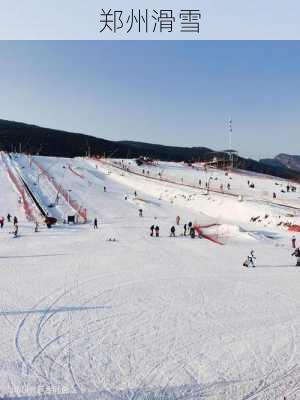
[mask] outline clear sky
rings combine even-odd
[[[233,146],[242,155],[256,158],[273,156],[280,152],[300,154],[300,42],[252,42],[158,41],[117,41],[29,42],[0,42],[0,118],[26,122],[54,128],[90,134],[113,140],[135,140],[179,146],[205,146],[220,150],[228,147],[228,116],[233,118]]]

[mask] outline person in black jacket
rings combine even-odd
[[[153,224],[150,228],[150,236],[154,237],[153,236],[155,227],[154,226]]]
[[[296,266],[300,266],[300,250],[299,248],[295,248],[297,249],[292,253],[292,256],[295,256],[297,261],[296,262]]]
[[[172,226],[170,232],[170,237],[175,237],[175,228],[176,227]]]
[[[192,227],[191,226],[189,233],[190,231],[190,235],[193,240],[195,237],[195,229]]]
[[[187,224],[184,224],[184,236],[186,236],[187,228]]]
[[[159,229],[160,231],[158,224],[155,228],[155,231],[156,237],[159,237]]]

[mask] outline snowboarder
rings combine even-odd
[[[177,216],[176,219],[176,224],[179,225],[180,223],[180,216]]]
[[[292,239],[292,248],[295,249],[296,247],[296,238],[293,234]]]
[[[299,248],[295,248],[297,249],[292,253],[293,254],[291,255],[296,257],[296,266],[300,266],[300,250]]]
[[[172,226],[170,232],[170,237],[175,237],[175,228],[176,227]]]
[[[96,217],[94,220],[94,229],[98,229],[98,221]]]
[[[153,236],[155,227],[153,224],[150,228],[150,236],[154,237]]]
[[[187,228],[187,224],[184,224],[184,236],[186,236]]]
[[[155,228],[155,231],[156,237],[159,237],[159,229],[160,231],[158,224]]]
[[[143,217],[143,210],[141,209],[139,209],[139,217]]]
[[[15,226],[18,222],[18,220],[16,216],[15,215],[13,219],[13,223]]]
[[[6,221],[11,222],[11,216],[8,212],[7,219],[8,220]]]
[[[250,254],[247,258],[243,264],[243,266],[248,267],[246,268],[251,267],[255,267],[254,259],[255,261],[256,259],[256,257],[254,255],[254,250],[251,250]]]

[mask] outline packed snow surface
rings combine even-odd
[[[0,216],[15,215],[19,218],[19,237],[13,238],[12,225],[6,221],[0,233],[0,398],[44,399],[184,399],[233,400],[300,399],[300,268],[295,267],[296,261],[292,256],[291,233],[287,229],[287,224],[300,224],[300,187],[296,185],[296,192],[288,193],[284,190],[288,182],[264,176],[235,172],[225,176],[223,171],[204,171],[173,163],[162,163],[156,166],[137,167],[133,161],[66,159],[13,155],[9,162],[16,174],[20,174],[42,207],[59,222],[49,230],[40,222],[39,232],[34,232],[34,221],[27,221],[16,189],[8,177],[5,164],[0,160]],[[62,223],[75,212],[70,203],[54,189],[53,179],[82,207],[87,209],[89,223],[75,225]],[[205,182],[212,173],[216,188],[229,182],[234,195],[205,191]],[[202,229],[203,238],[183,236],[184,225],[190,221]],[[241,265],[253,248],[256,256],[256,268],[246,268]],[[160,237],[150,237],[150,225],[160,225]],[[172,224],[176,229],[176,238],[169,237]],[[99,229],[93,229],[93,219],[98,218]],[[255,183],[255,189],[249,188],[248,180]],[[49,180],[39,167],[48,170]],[[162,172],[169,182],[156,175]],[[272,197],[274,190],[278,195],[275,202]],[[300,234],[294,234],[300,246]]]

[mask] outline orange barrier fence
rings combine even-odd
[[[288,231],[295,232],[300,232],[300,225],[293,225],[289,227],[288,230]]]
[[[218,224],[213,224],[209,225],[203,226],[198,225],[194,225],[194,228],[197,233],[198,233],[199,237],[202,237],[213,242],[214,243],[221,245],[223,245],[225,244],[220,241],[219,240],[218,235],[208,235],[203,232],[203,229],[215,226],[218,226]]]
[[[6,169],[8,175],[10,179],[14,185],[20,196],[27,220],[31,222],[35,220],[34,213],[30,203],[28,202],[25,189],[23,184],[14,173],[13,171],[8,164],[3,153],[1,151],[1,155],[3,163]]]
[[[73,169],[72,169],[71,165],[68,165],[68,169],[75,175],[81,178],[81,179],[85,179],[84,176],[79,173]]]
[[[87,209],[80,206],[78,202],[71,197],[69,192],[65,189],[61,186],[63,185],[57,183],[54,178],[49,175],[48,171],[41,166],[35,159],[32,159],[32,161],[38,168],[53,186],[60,196],[61,194],[65,200],[76,212],[83,220],[85,222],[87,222]]]

